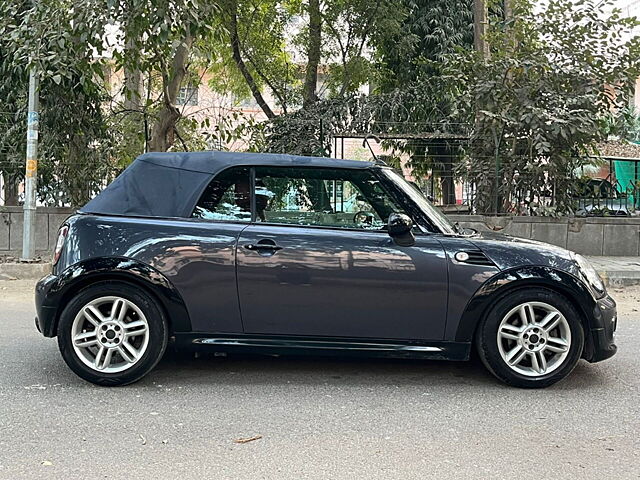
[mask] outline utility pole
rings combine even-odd
[[[28,262],[35,260],[35,231],[36,209],[37,174],[38,160],[37,153],[39,125],[39,117],[38,78],[36,70],[32,67],[30,71],[29,80],[28,114],[27,117],[27,142],[25,176],[25,198],[23,210],[23,249],[21,261]]]

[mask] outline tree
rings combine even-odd
[[[397,134],[413,134],[414,138],[393,142],[391,146],[403,153],[410,155],[409,167],[418,178],[438,175],[444,203],[456,203],[454,167],[461,153],[458,142],[447,138],[454,134],[461,134],[461,123],[468,121],[459,107],[459,85],[445,77],[449,57],[459,50],[472,50],[474,41],[473,0],[404,0],[394,17],[400,23],[395,27],[389,28],[377,40],[376,56],[380,79],[377,92],[401,98],[408,112],[405,118],[385,118],[386,110],[381,110],[382,116],[378,121],[400,122]]]
[[[227,0],[222,2],[224,26],[227,32],[222,38],[222,43],[212,43],[207,46],[211,54],[211,72],[215,72],[211,85],[220,93],[231,93],[240,98],[252,96],[268,118],[272,119],[277,115],[276,106],[285,114],[298,107],[308,109],[322,97],[346,97],[368,81],[371,70],[367,49],[372,46],[372,39],[391,24],[399,0],[369,2],[362,0],[334,0],[329,2],[290,0]],[[269,104],[264,95],[265,87],[275,96],[275,104]],[[321,87],[317,81],[321,72],[324,79]]]
[[[268,119],[273,119],[276,115],[271,107],[265,100],[262,94],[262,89],[265,84],[270,87],[275,96],[279,99],[280,104],[286,111],[287,105],[286,96],[281,93],[281,89],[276,84],[274,72],[282,69],[277,60],[281,60],[278,49],[283,47],[282,24],[276,12],[277,2],[244,2],[240,3],[236,0],[228,0],[223,3],[223,9],[232,59],[235,66],[240,73],[250,92]],[[265,25],[267,18],[277,20],[270,25]],[[225,49],[225,45],[219,45],[213,48]],[[220,57],[224,63],[224,54]],[[249,66],[245,61],[245,56],[248,60]],[[277,65],[274,69],[274,60]]]
[[[144,108],[151,111],[153,119],[147,144],[147,148],[152,151],[165,151],[171,148],[175,142],[178,131],[177,125],[182,115],[176,104],[178,95],[184,82],[188,77],[194,46],[212,36],[220,35],[219,31],[215,29],[220,23],[215,21],[221,9],[217,2],[198,0],[158,0],[151,2],[144,0],[101,0],[105,3],[103,11],[109,20],[121,26],[116,36],[118,43],[127,47],[114,52],[115,67],[129,73],[126,78],[131,78],[137,72],[147,72],[149,84],[152,84],[154,72],[158,74],[158,87],[160,94],[156,101],[151,101]],[[125,98],[131,98],[139,94],[137,82],[133,82],[133,91],[130,82],[126,82]]]
[[[321,16],[324,27],[323,32],[323,53],[327,70],[327,77],[324,87],[332,97],[343,97],[357,91],[360,86],[369,82],[374,74],[371,51],[380,37],[386,37],[397,31],[403,10],[401,1],[397,0],[334,0],[326,3],[321,11]]]
[[[303,95],[303,108],[308,108],[319,99],[316,92],[317,86],[318,68],[321,59],[322,25],[322,19],[320,9],[320,0],[308,0],[308,15],[309,19],[308,36],[308,42],[306,46],[307,61],[305,73],[305,77]]]
[[[386,92],[412,85],[428,79],[440,76],[443,68],[449,56],[461,48],[465,49],[472,48],[474,39],[472,0],[404,0],[397,6],[393,16],[397,25],[390,25],[377,36],[375,55],[380,75],[378,91]],[[427,101],[439,100],[426,97]]]
[[[514,19],[506,30],[501,22],[492,24],[488,34],[491,56],[487,58],[471,51],[450,61],[450,80],[465,87],[460,99],[476,119],[468,161],[460,169],[476,184],[477,194],[476,208],[479,212],[557,214],[572,211],[571,196],[566,193],[573,189],[573,171],[585,162],[585,156],[594,152],[596,142],[602,139],[601,120],[626,104],[631,86],[640,73],[640,40],[631,33],[638,24],[637,19],[623,18],[619,10],[607,11],[612,6],[610,2],[597,3],[590,0],[551,0],[543,12],[535,14],[528,2],[513,2]],[[523,203],[529,206],[525,213],[514,208]],[[541,201],[546,198],[551,198],[550,206]]]
[[[6,145],[7,163],[0,162],[0,168],[5,178],[15,185],[23,178],[26,116],[26,95],[28,70],[33,66],[40,74],[40,150],[39,181],[43,186],[39,192],[40,199],[54,205],[70,203],[76,205],[82,203],[101,187],[110,170],[109,153],[111,146],[111,135],[106,125],[101,106],[105,98],[105,91],[98,80],[102,75],[102,65],[93,61],[94,50],[102,47],[102,22],[89,14],[89,10],[72,8],[72,3],[64,0],[41,1],[34,7],[31,2],[0,1],[0,85],[0,111],[10,112],[15,121],[11,129],[0,131],[0,144]],[[15,195],[9,195],[9,202],[17,202]]]
[[[66,0],[44,0],[37,2],[0,0],[0,59],[2,110],[15,112],[15,117],[24,119],[26,80],[27,73],[32,66],[40,75],[41,114],[40,119],[40,198],[52,204],[82,204],[124,165],[113,155],[123,153],[123,143],[135,151],[122,155],[131,159],[144,150],[168,150],[179,137],[182,149],[186,144],[183,137],[193,130],[193,123],[185,119],[176,104],[180,88],[191,77],[193,53],[205,39],[220,34],[215,21],[219,8],[215,2],[190,0],[88,0],[81,2]],[[12,129],[1,133],[0,144],[11,145],[12,160],[22,155],[20,163],[13,160],[0,167],[11,186],[20,181],[25,140]],[[108,73],[124,71],[123,101],[115,101],[111,96]],[[104,109],[105,104],[115,106],[111,112]],[[130,140],[142,137],[142,143]],[[143,85],[147,93],[143,99]],[[111,51],[112,59],[105,55]],[[116,145],[114,140],[124,140]]]

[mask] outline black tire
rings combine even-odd
[[[542,288],[528,288],[510,292],[497,300],[495,304],[481,322],[476,333],[476,345],[479,356],[488,370],[496,377],[509,385],[521,388],[543,388],[554,384],[569,375],[581,357],[584,345],[584,332],[580,315],[572,304],[563,296],[553,291]],[[526,302],[542,302],[555,308],[563,315],[567,322],[571,333],[571,343],[567,354],[563,361],[558,363],[558,367],[549,373],[534,377],[525,375],[515,371],[509,366],[500,353],[497,338],[499,326],[503,319],[511,310]]]
[[[139,380],[151,371],[163,356],[168,342],[168,325],[164,313],[153,298],[143,290],[131,284],[113,281],[105,281],[88,286],[80,291],[68,304],[64,309],[59,320],[57,332],[58,346],[64,360],[74,373],[89,382],[103,386],[117,386],[130,384]],[[72,343],[72,326],[75,318],[79,311],[91,301],[106,296],[121,297],[135,304],[142,312],[146,318],[148,325],[148,345],[138,361],[126,370],[115,373],[99,372],[85,365],[76,352]]]

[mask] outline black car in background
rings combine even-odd
[[[616,327],[616,309],[597,273],[583,257],[557,247],[502,235],[469,233],[456,227],[415,188],[389,167],[367,162],[267,154],[200,152],[144,154],[60,228],[51,274],[40,280],[36,288],[37,326],[44,336],[56,337],[64,360],[80,377],[100,385],[122,385],[141,379],[158,363],[170,339],[179,346],[206,348],[222,352],[303,353],[467,360],[475,347],[488,370],[504,382],[521,387],[546,387],[569,375],[581,357],[593,363],[610,357],[617,351],[612,335]]]
[[[583,179],[580,185],[577,193],[578,201],[576,215],[584,217],[589,216],[630,216],[631,212],[630,208],[634,206],[626,193],[620,193],[608,179],[596,178]]]

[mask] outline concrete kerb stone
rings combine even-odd
[[[640,271],[606,271],[600,270],[599,273],[603,281],[607,287],[623,287],[636,285],[640,285]]]
[[[46,275],[51,272],[51,262],[42,262],[40,263],[0,263],[0,280],[33,279],[38,279]]]

